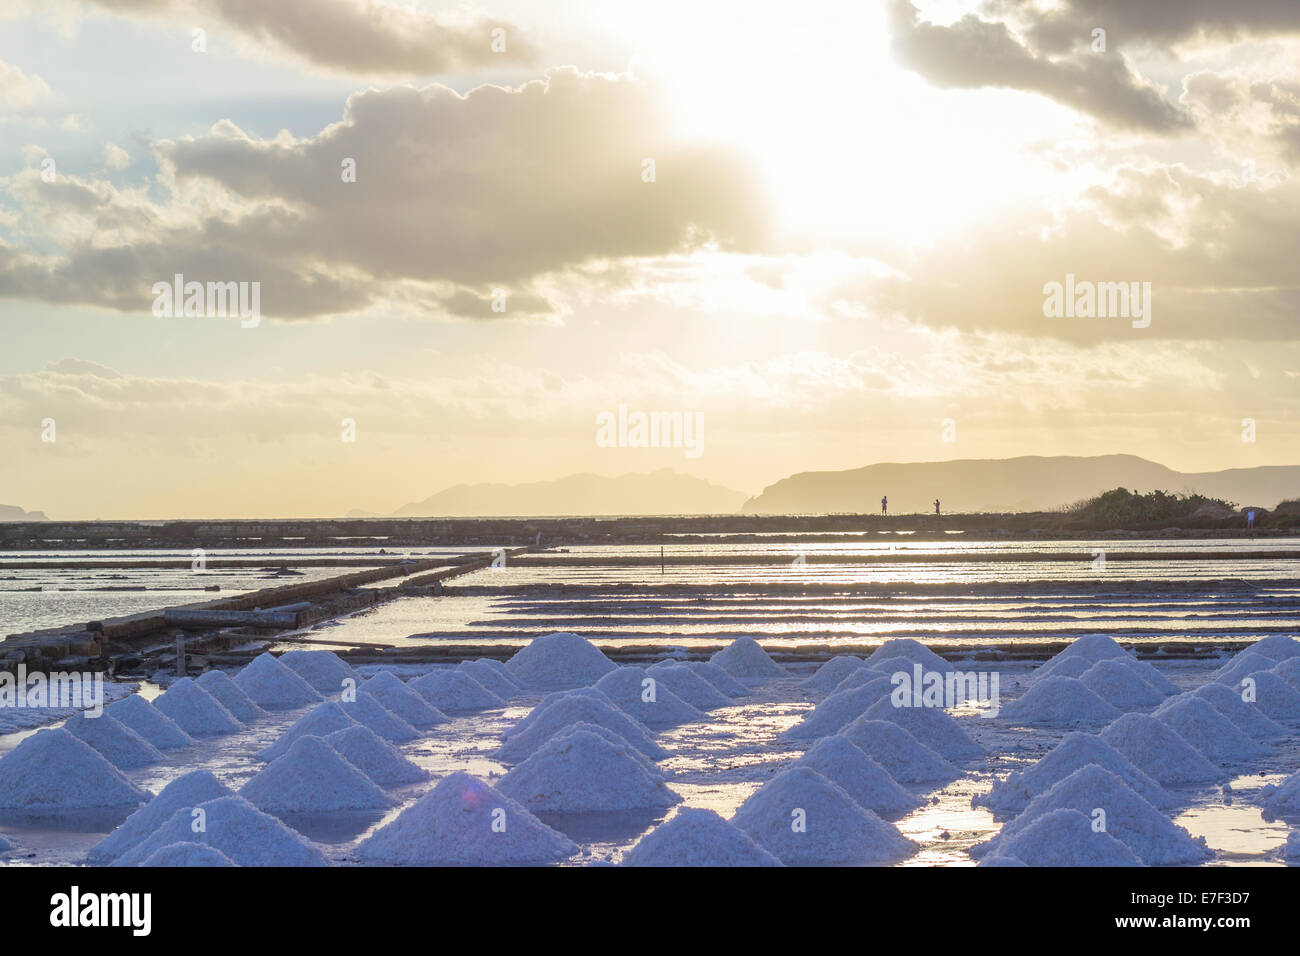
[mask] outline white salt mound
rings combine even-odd
[[[886,641],[866,658],[865,663],[868,667],[888,673],[900,670],[912,673],[912,664],[920,664],[924,671],[941,672],[945,673],[954,669],[952,664],[920,642],[910,638],[900,638]]]
[[[1300,642],[1288,635],[1280,634],[1274,634],[1260,640],[1250,646],[1249,650],[1280,662],[1288,659],[1300,657]]]
[[[813,675],[802,682],[804,686],[821,693],[830,693],[846,677],[863,666],[862,659],[852,655],[836,655],[821,665]]]
[[[972,850],[972,856],[1002,850],[1030,862],[1014,848],[1016,836],[1030,827],[1034,821],[1054,811],[1071,808],[1093,819],[1098,808],[1104,811],[1105,832],[1122,842],[1146,865],[1159,866],[1195,865],[1211,857],[1203,839],[1195,840],[1182,828],[1175,825],[1162,813],[1132,790],[1116,775],[1094,764],[1079,768],[1046,791],[1033,798],[1021,814],[1006,824],[996,837]]]
[[[544,697],[526,714],[503,732],[502,739],[508,739],[527,730],[538,717],[553,704],[567,697],[581,697],[595,700],[613,709],[617,710],[612,700],[602,692],[591,687],[572,690],[551,692]],[[637,722],[637,726],[644,731],[645,727]]]
[[[646,673],[687,703],[702,712],[712,710],[731,705],[731,699],[685,664],[661,662],[646,669]]]
[[[812,740],[835,734],[854,720],[861,716],[872,706],[881,700],[887,700],[893,688],[891,680],[882,677],[850,690],[837,691],[823,700],[800,722],[782,733],[780,739],[786,741]]]
[[[952,717],[939,708],[923,707],[895,707],[889,698],[878,701],[865,712],[865,716],[875,719],[891,721],[898,724],[927,746],[953,763],[979,758],[983,753],[983,749],[971,739]]]
[[[122,770],[135,769],[159,763],[165,759],[161,751],[135,732],[105,712],[96,717],[88,717],[78,712],[63,724],[64,729],[88,744],[115,766]]]
[[[195,741],[177,723],[157,709],[154,705],[137,694],[131,694],[105,708],[105,713],[110,715],[161,750],[177,749],[194,745]]]
[[[1183,694],[1168,700],[1151,714],[1169,726],[1211,760],[1221,763],[1232,763],[1259,757],[1267,753],[1266,749],[1253,740],[1204,699],[1191,694]]]
[[[66,810],[117,809],[138,806],[149,798],[150,794],[136,786],[118,769],[85,742],[63,729],[46,729],[26,738],[0,760],[0,808],[38,813]]]
[[[1061,677],[1053,675],[1033,683],[1022,696],[1001,707],[998,717],[1016,724],[1062,727],[1101,727],[1121,713],[1092,691],[1078,678]]]
[[[329,862],[312,843],[274,817],[259,810],[241,796],[227,796],[204,802],[196,807],[180,809],[152,834],[117,859],[115,866],[139,866],[159,849],[181,842],[194,842],[217,849],[238,866],[326,866]],[[205,826],[201,832],[194,832],[195,810],[201,811]]]
[[[860,805],[842,788],[808,767],[797,766],[783,772],[764,785],[743,803],[730,821],[787,865],[834,864],[870,864],[890,862],[911,855],[917,845],[904,837],[894,826]]]
[[[590,686],[617,666],[589,641],[571,633],[554,633],[535,639],[511,657],[505,665],[510,675],[524,688],[542,691],[568,689]]]
[[[410,689],[418,693],[432,706],[444,714],[455,715],[476,713],[505,706],[505,700],[467,673],[453,669],[437,669],[414,680],[409,685]]]
[[[328,698],[337,698],[345,688],[345,681],[351,680],[359,684],[360,677],[353,667],[332,651],[324,650],[291,650],[280,656],[279,662],[301,678],[318,693]]]
[[[1293,818],[1300,817],[1300,771],[1283,780],[1280,784],[1270,784],[1263,787],[1258,796],[1258,801],[1265,811],[1265,817],[1270,820],[1278,817]]]
[[[1207,760],[1203,754],[1162,721],[1148,715],[1138,714],[1126,714],[1115,720],[1101,732],[1102,739],[1138,768],[1165,787],[1173,787],[1212,782],[1222,778],[1226,775]]]
[[[286,752],[257,773],[240,789],[239,795],[260,809],[273,813],[290,812],[312,813],[387,809],[393,802],[378,786],[318,736],[303,736],[294,741]]]
[[[1180,688],[1171,681],[1155,667],[1148,662],[1139,660],[1134,657],[1127,655],[1123,658],[1117,658],[1157,691],[1164,696],[1171,696],[1180,692]]]
[[[983,867],[1027,867],[1025,863],[1013,857],[999,854],[995,854],[984,857],[976,866]]]
[[[1289,834],[1286,843],[1280,850],[1280,855],[1282,859],[1295,863],[1300,862],[1300,830],[1292,830]]]
[[[725,695],[733,699],[740,697],[748,696],[750,690],[742,684],[726,671],[717,665],[709,661],[690,661],[687,666]]]
[[[874,719],[865,715],[846,726],[840,733],[879,764],[898,782],[910,784],[931,784],[948,782],[961,776],[961,771],[945,758],[920,742],[909,732],[894,722]]]
[[[1029,679],[1032,682],[1054,676],[1065,677],[1082,677],[1095,663],[1086,657],[1079,656],[1062,658],[1058,655],[1038,666],[1031,674]]]
[[[629,756],[636,761],[649,776],[656,780],[663,781],[667,779],[667,775],[648,757],[634,747],[629,747],[627,741],[617,734],[603,727],[585,722],[580,722],[560,729],[546,741],[559,740],[577,732],[589,732],[601,737],[614,746],[625,748]]]
[[[379,786],[385,788],[397,787],[425,781],[429,776],[427,771],[405,758],[390,744],[365,727],[355,723],[349,727],[326,735],[323,739],[345,759]]]
[[[1300,658],[1289,658],[1275,665],[1270,671],[1281,679],[1293,689],[1300,690]]]
[[[278,710],[291,709],[320,702],[323,698],[308,682],[268,652],[256,657],[236,674],[233,680],[257,705],[267,710]]]
[[[246,724],[265,717],[267,713],[249,697],[233,680],[225,671],[213,669],[205,672],[196,679],[195,683],[225,707],[239,721]]]
[[[319,705],[311,710],[287,729],[269,746],[256,755],[258,760],[269,762],[284,754],[295,740],[304,736],[312,736],[323,737],[331,733],[360,725],[336,702],[330,701]]]
[[[1113,639],[1105,635],[1093,634],[1074,639],[1067,647],[1040,666],[1034,673],[1035,679],[1050,676],[1080,676],[1084,671],[1078,669],[1078,662],[1086,661],[1089,666],[1101,660],[1110,659],[1132,659],[1126,650]],[[1069,663],[1069,673],[1057,670],[1066,666]]]
[[[168,689],[154,701],[154,706],[177,723],[187,733],[194,737],[217,736],[237,733],[244,729],[242,724],[221,704],[189,678],[181,678],[173,683]]]
[[[546,705],[540,703],[533,713],[537,715],[522,732],[507,737],[497,754],[498,759],[507,763],[519,762],[532,754],[556,734],[571,725],[582,722],[592,723],[616,734],[637,750],[653,760],[663,759],[667,754],[650,737],[643,726],[614,706],[599,699],[574,694],[565,696]]]
[[[1139,795],[1156,807],[1172,807],[1175,803],[1174,798],[1150,777],[1098,736],[1079,732],[1071,732],[1050,752],[1034,764],[997,782],[988,793],[975,796],[972,800],[973,805],[981,805],[1000,813],[1020,812],[1035,797],[1082,767],[1094,764],[1114,774]]]
[[[490,665],[501,663],[485,659],[463,662],[456,667],[454,671],[463,673],[503,700],[508,701],[521,693],[523,688],[510,676],[508,671],[498,672]]]
[[[1079,679],[1085,687],[1112,707],[1124,712],[1149,709],[1161,703],[1165,696],[1148,683],[1132,668],[1119,659],[1106,659],[1093,664]]]
[[[2,835],[0,835],[0,854],[8,853],[14,850],[15,846],[11,841]]]
[[[1234,687],[1238,687],[1241,679],[1256,671],[1267,670],[1275,666],[1277,662],[1264,655],[1247,648],[1232,658],[1215,672],[1214,677],[1216,681]]]
[[[669,729],[685,723],[706,720],[706,715],[680,698],[665,684],[661,683],[640,667],[619,667],[604,676],[594,684],[593,688],[606,694],[616,706],[651,729]]]
[[[889,681],[892,687],[892,674],[871,668],[865,665],[844,677],[832,690],[831,694],[839,694],[883,679]],[[883,666],[888,666],[888,661]]]
[[[1066,866],[1075,867],[1142,867],[1142,862],[1129,847],[1106,832],[1093,832],[1091,818],[1074,809],[1060,809],[1040,816],[1024,830],[1000,845],[998,855],[1022,861],[1032,867]]]
[[[157,830],[180,810],[189,810],[200,804],[232,794],[209,770],[194,770],[170,782],[152,800],[136,811],[99,843],[89,851],[87,861],[92,864],[103,864],[116,859],[133,848]]]
[[[1237,692],[1222,684],[1210,682],[1193,692],[1196,697],[1203,698],[1241,730],[1257,740],[1274,740],[1286,736],[1288,732],[1285,727],[1269,718],[1258,706],[1256,702],[1246,703]]]
[[[433,789],[360,844],[357,855],[364,861],[392,865],[429,866],[462,865],[521,865],[551,863],[576,854],[579,848],[566,837],[537,820],[528,810],[493,787],[466,773],[456,772],[440,781]]]
[[[820,740],[799,759],[796,765],[809,767],[844,789],[861,806],[874,812],[887,819],[903,815],[921,805],[922,801],[899,785],[887,771],[846,738],[840,735],[834,735]]]
[[[646,834],[621,860],[621,865],[645,867],[735,867],[782,866],[781,861],[757,844],[746,834],[709,809],[682,807],[672,818]]]
[[[372,695],[364,690],[358,690],[354,701],[340,701],[339,705],[347,715],[385,739],[395,743],[404,743],[417,739],[420,735],[407,721],[389,711]]]
[[[1266,669],[1250,673],[1247,678],[1253,682],[1258,707],[1272,720],[1288,724],[1300,721],[1300,694],[1279,677]]]
[[[709,662],[719,667],[734,678],[741,680],[770,680],[789,676],[788,671],[774,661],[753,638],[742,637],[734,640],[730,645],[716,652],[710,657]]]
[[[386,709],[405,720],[417,729],[425,729],[449,722],[447,715],[429,704],[423,697],[390,671],[384,670],[372,676],[362,687],[379,701]]]
[[[681,799],[661,781],[651,777],[629,753],[630,745],[618,746],[593,733],[578,731],[553,737],[530,757],[507,773],[497,784],[497,789],[535,812],[585,812],[616,811],[670,807]]]
[[[236,865],[229,857],[214,848],[191,842],[178,842],[158,849],[140,865],[147,867],[232,867]]]

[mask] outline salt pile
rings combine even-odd
[[[817,671],[803,682],[804,686],[821,693],[829,693],[846,677],[863,666],[862,659],[852,655],[836,655],[820,666]]]
[[[326,735],[323,739],[345,759],[363,773],[378,786],[386,788],[397,787],[428,780],[428,772],[404,757],[390,744],[365,727],[355,723],[349,727]]]
[[[1063,727],[1101,727],[1121,713],[1088,688],[1081,679],[1051,675],[1033,683],[1022,696],[1001,707],[998,717],[1017,724]]]
[[[880,765],[898,782],[910,784],[926,784],[945,783],[961,776],[960,770],[946,759],[919,741],[902,727],[891,721],[878,720],[864,716],[852,722],[839,733]]]
[[[47,729],[26,738],[0,760],[0,808],[33,812],[91,809],[118,809],[138,806],[150,797],[88,744],[63,729]]]
[[[857,688],[837,692],[824,699],[798,724],[783,732],[779,739],[786,741],[812,740],[837,733],[848,724],[862,715],[872,706],[883,699],[887,701],[893,688],[891,680],[881,677]]]
[[[340,730],[344,730],[359,724],[345,712],[340,704],[330,701],[317,706],[300,718],[286,730],[269,746],[257,754],[257,759],[268,762],[282,755],[300,737],[311,735],[321,737]]]
[[[387,809],[393,802],[378,786],[318,736],[303,736],[294,741],[286,752],[257,773],[240,789],[239,795],[260,809],[273,813],[286,812],[312,813]]]
[[[740,830],[710,809],[682,807],[672,818],[646,834],[621,860],[621,865],[638,867],[733,867],[782,866],[781,862]]]
[[[191,842],[178,842],[158,849],[140,865],[147,867],[232,867],[236,865],[229,857],[214,848]]]
[[[173,720],[187,733],[194,737],[215,736],[237,733],[243,729],[242,725],[227,709],[189,678],[181,678],[173,683],[167,690],[154,701],[155,707]]]
[[[347,688],[360,683],[360,677],[352,667],[331,650],[292,650],[283,654],[278,662],[301,678],[318,693],[327,697],[337,697]],[[356,683],[349,685],[344,682],[350,680]]]
[[[357,855],[364,861],[393,865],[428,866],[465,865],[522,865],[554,862],[576,854],[579,848],[566,837],[537,820],[527,809],[489,785],[466,773],[456,772],[440,781],[433,789],[360,844]]]
[[[749,680],[768,680],[790,676],[788,671],[774,661],[753,638],[743,637],[734,640],[730,645],[716,652],[710,657],[709,662],[719,667],[733,677],[742,681]]]
[[[1096,735],[1072,731],[1055,748],[1034,764],[996,783],[989,792],[972,798],[973,805],[986,807],[1000,813],[1020,813],[1033,798],[1084,766],[1097,765],[1114,774],[1135,792],[1157,808],[1174,806],[1175,799],[1153,779]]]
[[[1094,662],[1083,656],[1061,658],[1059,654],[1034,669],[1029,678],[1030,682],[1053,676],[1070,677],[1080,677],[1092,667]]]
[[[1158,692],[1165,696],[1175,695],[1180,692],[1180,688],[1171,681],[1155,667],[1151,663],[1127,656],[1118,659],[1154,688]]]
[[[1119,643],[1105,635],[1093,634],[1077,638],[1073,642],[1034,671],[1031,679],[1036,680],[1050,676],[1080,676],[1095,663],[1104,660],[1113,659],[1128,663],[1138,663]]]
[[[1013,857],[999,854],[993,854],[983,858],[977,865],[981,867],[1027,867],[1025,863]]]
[[[1190,693],[1171,698],[1154,711],[1153,716],[1165,723],[1212,761],[1231,763],[1263,756],[1268,752],[1248,736],[1204,699]]]
[[[1076,810],[1090,819],[1095,818],[1097,809],[1104,811],[1105,832],[1122,842],[1146,865],[1159,866],[1192,865],[1202,863],[1211,856],[1203,839],[1195,840],[1182,828],[1175,825],[1157,809],[1132,790],[1117,775],[1091,763],[1075,771],[1046,791],[1033,798],[1021,814],[1006,824],[1001,832],[991,840],[972,849],[972,857],[992,851],[1005,851],[1033,865],[1029,859],[1017,851],[1016,836],[1029,828],[1035,821],[1052,812],[1065,809]],[[1093,836],[1091,825],[1087,836]]]
[[[809,767],[841,787],[861,806],[874,812],[887,819],[903,815],[921,805],[922,801],[899,785],[887,771],[846,738],[840,735],[834,735],[820,740],[798,760],[796,765]]]
[[[1294,689],[1300,690],[1300,658],[1288,658],[1271,669],[1271,673],[1277,676]]]
[[[2,835],[0,835],[0,854],[9,853],[15,848],[15,845],[8,839]]]
[[[534,752],[560,731],[571,725],[581,722],[588,722],[607,729],[627,741],[629,745],[653,760],[663,759],[667,754],[649,736],[645,728],[622,711],[603,700],[578,694],[562,696],[548,704],[544,701],[529,715],[531,719],[526,728],[517,733],[509,734],[497,754],[499,760],[510,763],[522,760]]]
[[[629,747],[626,740],[608,729],[586,722],[580,722],[563,728],[556,732],[547,742],[561,739],[578,732],[587,732],[596,734],[614,746],[626,749],[628,755],[637,762],[646,773],[655,780],[663,781],[667,779],[667,775],[648,757],[634,747]]]
[[[1151,716],[1139,714],[1126,714],[1113,722],[1101,732],[1102,739],[1138,768],[1165,787],[1213,782],[1220,779],[1225,775],[1206,759],[1204,755],[1166,724]]]
[[[1142,867],[1142,862],[1129,847],[1106,832],[1093,832],[1091,818],[1076,810],[1062,808],[1040,816],[1030,825],[1000,847],[999,856],[1021,861],[1032,867],[1064,866],[1077,867]]]
[[[200,804],[232,794],[209,770],[194,770],[172,781],[145,805],[136,811],[99,843],[88,852],[87,863],[102,864],[116,859],[130,850],[157,830],[181,809],[187,811]]]
[[[918,740],[948,760],[955,763],[977,758],[983,754],[983,749],[964,732],[955,720],[940,709],[928,707],[895,707],[892,701],[888,698],[875,702],[864,714],[873,719],[892,721],[902,727]]]
[[[322,697],[310,684],[287,666],[268,653],[262,653],[238,672],[232,680],[257,704],[267,710],[291,709],[322,701]]]
[[[708,711],[731,705],[731,699],[685,664],[661,662],[646,669],[646,673],[687,703],[701,711]]]
[[[385,739],[395,743],[404,743],[417,739],[420,735],[408,722],[388,710],[372,695],[364,690],[358,690],[353,701],[340,701],[340,705],[347,715]]]
[[[953,665],[918,641],[908,638],[887,640],[866,658],[865,663],[868,667],[888,673],[898,670],[913,671],[909,664],[920,664],[924,671],[945,672],[953,670]]]
[[[749,689],[739,682],[725,670],[710,661],[692,661],[687,665],[698,674],[725,695],[733,699],[749,695]]]
[[[1300,657],[1300,642],[1288,635],[1276,634],[1260,640],[1250,646],[1249,650],[1263,655],[1279,662],[1290,659]]]
[[[1285,736],[1288,732],[1282,725],[1272,720],[1259,709],[1256,703],[1246,703],[1238,693],[1222,684],[1210,682],[1193,692],[1195,696],[1204,699],[1245,733],[1258,740],[1274,740]]]
[[[1269,717],[1275,721],[1286,723],[1300,722],[1300,694],[1279,677],[1267,670],[1251,672],[1246,678],[1253,681],[1257,706]]]
[[[1285,845],[1280,849],[1279,854],[1282,859],[1288,861],[1295,863],[1300,863],[1300,830],[1292,830],[1289,834]]]
[[[427,702],[420,694],[410,688],[390,671],[382,670],[369,679],[362,687],[391,712],[418,729],[426,729],[448,722],[450,718]]]
[[[1213,680],[1238,688],[1241,679],[1256,671],[1267,670],[1275,666],[1277,662],[1264,655],[1247,648],[1235,656],[1215,672]]]
[[[195,741],[174,721],[156,708],[153,704],[136,694],[131,694],[105,708],[105,712],[161,750],[176,749],[193,745]]]
[[[541,691],[571,689],[591,685],[617,666],[592,643],[572,633],[554,633],[535,639],[511,657],[505,665],[511,677],[524,688]]]
[[[851,690],[882,679],[889,680],[892,686],[892,675],[864,665],[846,676],[832,689],[831,694],[836,694]]]
[[[1133,669],[1119,659],[1106,659],[1093,664],[1079,679],[1085,687],[1112,707],[1122,711],[1145,710],[1160,704],[1166,696],[1150,685]]]
[[[531,756],[500,779],[496,789],[535,812],[591,812],[665,808],[680,802],[680,798],[661,781],[653,778],[643,770],[640,763],[628,753],[630,745],[618,746],[593,733],[578,731],[570,734],[554,736]]]
[[[259,810],[241,796],[226,796],[178,810],[158,829],[116,860],[118,866],[139,866],[158,850],[179,842],[194,842],[217,849],[238,866],[326,866],[329,862],[315,846],[274,817]],[[202,820],[202,829],[195,833],[195,826]]]
[[[238,720],[243,723],[249,723],[267,716],[266,712],[259,706],[222,670],[209,670],[198,677],[194,682],[220,703]]]
[[[518,683],[511,678],[508,671],[498,672],[490,665],[497,664],[504,668],[499,662],[480,659],[473,661],[463,662],[456,667],[454,671],[463,673],[503,700],[507,701],[520,694],[522,690]]]
[[[605,675],[592,686],[607,695],[616,706],[651,729],[669,729],[685,723],[706,720],[706,715],[683,700],[640,667],[619,667]]]
[[[1263,787],[1259,794],[1258,801],[1265,811],[1265,817],[1270,820],[1278,817],[1295,818],[1300,817],[1300,772],[1296,772],[1279,784],[1270,784]]]
[[[904,837],[894,826],[860,805],[843,789],[808,767],[797,766],[783,772],[764,785],[743,803],[730,821],[787,865],[886,863],[911,855],[917,845]]]
[[[507,739],[528,729],[535,720],[551,705],[566,697],[580,697],[593,699],[618,711],[611,699],[602,692],[590,687],[573,690],[552,692],[544,697],[525,715],[503,732],[502,739]],[[644,731],[643,725],[637,724]]]
[[[77,713],[63,724],[64,729],[88,744],[119,769],[125,770],[141,768],[161,762],[165,759],[163,753],[135,732],[105,712],[94,718]]]
[[[412,681],[408,687],[418,693],[431,705],[444,714],[455,715],[476,713],[505,706],[505,700],[465,672],[452,669],[437,669]]]

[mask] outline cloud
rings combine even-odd
[[[108,166],[115,170],[121,170],[130,165],[130,155],[126,150],[113,143],[109,142],[105,144],[105,161]]]
[[[45,81],[35,74],[29,75],[16,66],[0,60],[0,104],[12,110],[24,110],[51,96],[51,91]]]
[[[707,245],[742,250],[757,247],[765,235],[766,205],[752,170],[728,150],[675,140],[651,87],[629,76],[598,75],[563,69],[514,89],[483,85],[462,96],[441,85],[368,90],[349,98],[343,120],[308,138],[258,139],[225,121],[203,136],[155,144],[172,197],[168,204],[103,183],[64,178],[47,185],[31,170],[12,179],[37,247],[61,241],[62,255],[44,255],[0,244],[0,296],[95,304],[128,311],[148,308],[147,289],[178,272],[195,281],[261,281],[264,315],[300,319],[355,311],[382,302],[404,303],[423,313],[440,306],[449,314],[499,318],[490,306],[498,288],[508,293],[508,316],[553,314],[557,307],[546,300],[547,277],[599,261],[682,252]],[[646,158],[655,160],[654,182],[642,177]],[[355,182],[343,174],[355,164]]]
[[[1272,156],[1289,165],[1300,165],[1300,81],[1252,79],[1241,73],[1220,73],[1202,71],[1186,76],[1181,101],[1197,116],[1199,125],[1211,133],[1225,149],[1238,156],[1262,158]]]
[[[1118,53],[1093,53],[1087,46],[1053,57],[1033,52],[1019,40],[1006,23],[967,15],[947,27],[920,20],[917,9],[909,0],[892,0],[891,14],[894,52],[903,63],[939,86],[958,88],[1000,87],[1038,93],[1116,127],[1166,134],[1188,130],[1192,124],[1187,116],[1165,98],[1159,88],[1138,74],[1129,60]],[[1086,30],[1075,38],[1086,40],[1089,35]]]
[[[193,16],[210,15],[253,41],[287,51],[327,70],[373,76],[427,76],[534,62],[537,53],[530,42],[511,24],[496,19],[436,17],[416,10],[370,0],[191,0],[188,4],[171,0],[92,0],[101,8],[122,15],[160,14],[183,10]]]

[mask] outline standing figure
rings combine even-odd
[[[935,510],[935,515],[940,515],[941,511],[940,510],[940,499],[936,498],[934,502]]]
[[[881,513],[883,517],[887,512],[887,507],[888,501],[887,496],[883,496],[881,500]]]

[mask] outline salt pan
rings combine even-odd
[[[1152,716],[1139,714],[1126,714],[1114,721],[1102,731],[1101,738],[1137,767],[1165,787],[1212,782],[1223,778],[1225,774],[1207,760],[1203,754],[1167,725]]]
[[[404,743],[417,739],[420,735],[408,722],[388,710],[372,695],[364,690],[358,690],[354,700],[339,702],[345,713],[383,738],[395,743]]]
[[[475,713],[505,706],[505,700],[465,672],[453,669],[437,669],[412,681],[408,687],[420,694],[429,704],[446,714],[455,715]]]
[[[0,760],[0,808],[38,813],[66,810],[99,809],[116,809],[138,806],[150,797],[93,748],[67,731],[58,728],[43,730],[23,740]]]
[[[903,815],[921,805],[922,801],[899,785],[888,772],[844,736],[835,735],[821,739],[797,761],[797,765],[809,767],[844,789],[859,805],[888,819]]]
[[[154,705],[137,694],[132,694],[106,707],[105,712],[147,740],[160,750],[176,749],[194,745],[195,741],[177,723],[157,709]]]
[[[259,810],[241,796],[227,796],[204,802],[196,807],[180,809],[152,834],[117,859],[116,866],[139,866],[157,850],[179,842],[196,842],[216,849],[240,866],[326,866],[329,862],[314,845],[274,817]],[[195,832],[195,811],[200,811],[204,826],[200,832]]]
[[[320,702],[323,698],[308,682],[269,653],[263,653],[255,658],[235,675],[234,681],[256,704],[267,710],[278,710],[291,709]]]
[[[360,844],[358,854],[363,861],[392,865],[429,866],[464,865],[522,865],[554,862],[576,854],[579,848],[566,837],[537,820],[527,809],[489,785],[466,773],[456,772],[440,781],[433,789]]]
[[[590,642],[573,633],[555,633],[535,639],[511,657],[506,666],[510,676],[524,687],[535,690],[558,690],[589,686],[614,669],[616,665]]]
[[[807,766],[797,766],[783,772],[764,785],[743,803],[730,821],[787,865],[832,864],[876,864],[894,861],[910,855],[917,845],[902,835],[894,826],[860,805],[842,788]]]
[[[1023,831],[1000,846],[999,855],[1010,856],[1032,867],[1066,866],[1073,867],[1135,867],[1143,865],[1141,860],[1123,843],[1104,831],[1093,832],[1091,818],[1076,810],[1062,808],[1040,816]]]
[[[529,715],[533,718],[525,730],[507,737],[497,754],[497,758],[508,764],[522,760],[534,752],[558,732],[573,724],[585,721],[600,726],[616,734],[642,753],[654,760],[662,759],[667,755],[649,736],[643,726],[614,706],[599,699],[575,694],[562,697],[545,706],[541,704]]]
[[[621,865],[645,867],[733,867],[782,866],[781,861],[757,844],[746,834],[709,809],[682,807],[672,818],[646,834],[621,860]]]
[[[1101,727],[1119,715],[1120,711],[1095,694],[1080,679],[1052,675],[1033,683],[1022,696],[1002,706],[997,716],[1014,724],[1062,727]]]
[[[961,776],[960,770],[946,759],[916,739],[912,734],[896,723],[863,716],[846,726],[840,733],[879,764],[898,782],[910,784],[926,784],[945,783]]]
[[[189,678],[181,678],[173,683],[166,692],[154,700],[155,707],[178,724],[187,733],[194,737],[215,736],[237,733],[243,729],[242,724],[221,704]]]
[[[258,705],[236,684],[224,670],[208,670],[198,677],[195,682],[228,710],[240,722],[247,724],[267,716],[266,712]]]
[[[1133,669],[1119,659],[1106,659],[1093,664],[1079,679],[1088,689],[1114,708],[1124,712],[1149,709],[1161,703],[1165,696],[1148,683]]]
[[[428,779],[427,771],[405,758],[390,744],[365,727],[355,723],[349,727],[326,735],[323,739],[345,759],[360,770],[378,786],[386,788],[397,787],[422,782]]]
[[[258,754],[257,759],[268,762],[277,758],[287,751],[290,745],[300,737],[310,735],[322,737],[334,732],[360,725],[336,702],[330,701],[319,705],[300,718],[277,738],[273,743]]]
[[[156,850],[141,866],[148,867],[232,867],[236,865],[229,857],[214,848],[191,842],[178,842]]]
[[[516,800],[533,812],[587,812],[618,811],[670,807],[681,799],[662,782],[649,776],[629,753],[630,746],[617,746],[592,733],[580,732],[553,737],[526,760],[507,773],[496,785],[500,792]]]
[[[294,741],[286,752],[257,773],[240,789],[239,795],[260,809],[273,813],[288,812],[314,813],[387,809],[393,802],[378,786],[318,736],[303,736]]]
[[[410,688],[390,671],[382,670],[366,681],[362,688],[373,696],[388,710],[418,729],[425,729],[449,722],[448,716],[429,704],[420,694]]]
[[[106,712],[96,717],[87,717],[79,712],[63,724],[65,730],[87,743],[118,768],[124,770],[135,769],[159,763],[165,759],[163,753],[134,731],[122,724]]]
[[[708,711],[731,705],[731,699],[724,694],[688,666],[684,664],[660,662],[646,669],[646,673],[687,703],[701,711]]]
[[[1190,693],[1171,698],[1154,711],[1152,715],[1169,726],[1211,760],[1221,763],[1236,763],[1265,755],[1267,751],[1248,736],[1204,699]]]
[[[1207,701],[1241,730],[1257,740],[1275,740],[1287,735],[1287,729],[1267,716],[1254,702],[1248,703],[1242,700],[1241,695],[1224,685],[1211,681],[1192,693]]]
[[[774,661],[753,638],[741,637],[736,639],[728,646],[716,652],[710,657],[709,662],[719,667],[733,677],[743,681],[748,680],[758,681],[775,679],[789,676],[788,671]]]
[[[318,693],[328,698],[337,698],[347,686],[353,686],[360,683],[360,677],[353,667],[332,651],[324,650],[293,650],[282,654],[278,661],[300,677]],[[354,685],[344,685],[347,680],[355,681]]]
[[[231,792],[208,770],[194,770],[170,782],[150,801],[134,813],[89,851],[87,859],[90,864],[103,864],[116,859],[133,848],[163,825],[179,810],[188,810],[200,804],[225,796],[232,796]]]
[[[687,723],[706,719],[706,715],[683,700],[640,667],[619,667],[605,675],[593,685],[594,689],[604,692],[619,708],[651,729],[668,729]]]
[[[861,716],[873,705],[883,699],[887,700],[894,686],[888,678],[879,678],[861,686],[850,690],[838,691],[824,699],[800,722],[781,734],[780,739],[788,741],[812,740],[837,733],[849,723]]]
[[[983,755],[983,749],[966,734],[954,719],[939,708],[925,707],[895,707],[892,701],[888,698],[878,701],[865,712],[865,716],[875,719],[891,721],[903,727],[918,740],[953,763],[977,758]]]

